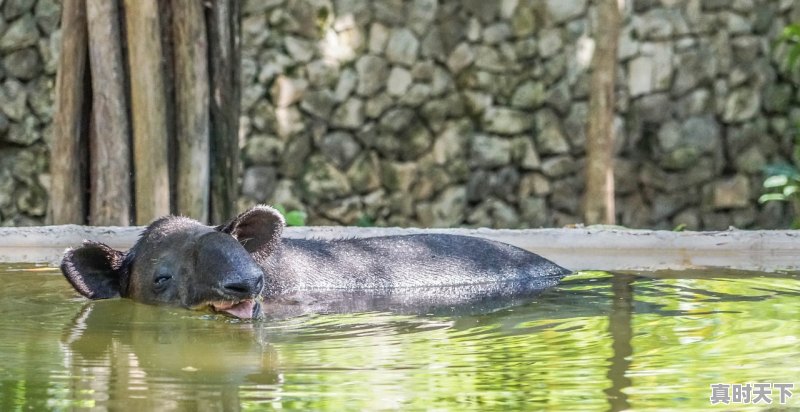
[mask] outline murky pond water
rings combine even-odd
[[[711,384],[794,383],[793,395],[783,407],[800,407],[800,277],[723,274],[641,276],[582,273],[522,305],[481,313],[478,307],[464,313],[413,316],[382,313],[307,316],[279,321],[243,322],[205,313],[143,305],[124,300],[88,302],[76,295],[55,269],[0,265],[0,411],[53,409],[138,410],[456,410],[617,410],[712,409],[780,407],[778,389],[772,390],[772,404],[710,404]]]

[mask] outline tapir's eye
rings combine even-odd
[[[157,275],[154,280],[154,285],[158,287],[159,286],[163,286],[167,284],[172,278],[171,274],[163,273],[158,275]]]

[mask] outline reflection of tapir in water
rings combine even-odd
[[[209,307],[242,319],[261,314],[260,296],[263,300],[265,313],[286,306],[305,307],[320,311],[376,310],[468,304],[489,299],[529,295],[556,284],[569,271],[537,255],[509,245],[473,237],[438,234],[424,234],[336,240],[281,239],[284,220],[276,210],[260,205],[245,212],[225,225],[209,227],[187,218],[169,216],[156,220],[145,230],[137,243],[126,253],[112,249],[104,244],[88,241],[80,247],[66,251],[60,269],[78,292],[91,299],[100,299],[120,296],[151,304],[166,304],[191,308]]]
[[[240,410],[240,393],[244,385],[280,385],[281,366],[277,349],[267,338],[270,331],[248,323],[210,321],[204,316],[184,316],[174,311],[167,312],[147,305],[124,305],[117,301],[88,302],[63,329],[61,343],[65,365],[69,370],[70,383],[62,396],[84,406],[88,403],[101,410],[170,410],[174,411],[221,410]],[[272,393],[262,396],[262,401],[271,399]]]

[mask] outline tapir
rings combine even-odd
[[[237,318],[251,319],[280,306],[314,307],[321,311],[369,310],[419,306],[451,305],[482,301],[493,298],[529,295],[555,285],[570,271],[538,255],[507,244],[475,237],[445,234],[418,234],[329,240],[282,238],[285,221],[278,211],[268,206],[255,206],[225,224],[213,227],[185,217],[165,216],[152,222],[128,252],[119,251],[99,242],[86,241],[79,247],[66,250],[60,268],[66,278],[79,293],[90,299],[123,297],[150,304],[163,304],[195,309],[208,308]]]

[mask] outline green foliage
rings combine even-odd
[[[304,211],[298,210],[292,210],[287,212],[286,208],[282,205],[275,205],[274,208],[280,212],[284,217],[286,221],[286,226],[305,226],[306,224],[307,215]]]
[[[763,186],[766,192],[759,199],[759,203],[764,203],[772,201],[781,201],[790,202],[794,208],[795,212],[795,218],[793,222],[792,227],[796,229],[800,228],[800,214],[796,213],[800,210],[800,173],[794,166],[786,164],[778,164],[776,165],[769,165],[764,168],[766,176]]]
[[[785,27],[778,41],[788,46],[787,62],[789,70],[793,70],[797,66],[798,60],[800,57],[800,23],[794,23]]]
[[[355,224],[359,227],[371,227],[375,226],[375,224],[374,219],[369,216],[365,214],[359,217]]]
[[[800,228],[800,172],[798,168],[800,164],[800,133],[795,133],[794,149],[792,155],[792,161],[796,164],[776,164],[768,165],[763,169],[766,176],[763,185],[765,192],[759,199],[759,204],[773,201],[790,202],[795,212],[795,217],[791,227],[796,229]],[[796,70],[800,61],[800,23],[794,23],[785,27],[776,43],[787,46],[786,62],[788,71]]]

